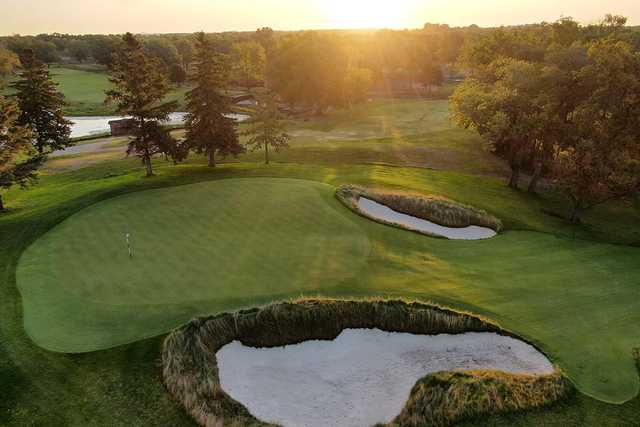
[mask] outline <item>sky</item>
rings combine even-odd
[[[266,26],[281,30],[350,28],[420,28],[425,22],[446,23],[452,26],[464,26],[472,24],[483,26],[513,25],[555,20],[562,16],[570,16],[584,23],[596,22],[607,13],[620,14],[628,17],[632,25],[640,25],[640,0],[618,0],[614,1],[594,0],[100,0],[0,0],[0,35],[49,33],[98,34],[131,32],[138,33],[172,33],[202,31],[210,32],[227,31],[250,31]]]

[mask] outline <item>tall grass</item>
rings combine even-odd
[[[496,325],[478,317],[432,305],[413,302],[372,300],[354,301],[323,299],[315,299],[280,303],[258,308],[197,319],[170,334],[164,342],[162,356],[164,382],[171,394],[182,403],[187,411],[200,425],[209,427],[225,425],[262,426],[270,425],[254,418],[244,406],[234,400],[223,391],[220,385],[215,353],[223,346],[235,340],[252,347],[274,347],[295,344],[310,340],[334,340],[344,329],[375,328],[387,331],[426,334],[477,332],[494,332],[514,336]]]
[[[359,210],[357,201],[360,197],[364,197],[386,206],[398,212],[433,222],[442,226],[457,228],[467,227],[472,225],[490,228],[497,232],[501,231],[503,226],[501,221],[485,211],[442,198],[424,196],[415,194],[367,189],[361,187],[346,185],[338,188],[336,195],[346,206],[360,214],[369,217]]]
[[[432,426],[437,427],[450,426],[461,421],[494,414],[544,407],[569,396],[573,391],[571,384],[559,373],[541,376],[516,375],[492,371],[471,371],[469,372],[441,372],[430,375],[418,381],[412,390],[409,400],[400,414],[387,427],[401,426],[406,427]]]

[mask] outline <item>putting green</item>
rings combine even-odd
[[[197,307],[204,307],[203,314],[210,311],[208,301],[254,300],[266,296],[317,292],[328,283],[339,283],[353,276],[365,263],[369,249],[368,238],[355,223],[355,217],[333,200],[334,187],[306,181],[275,179],[249,179],[245,180],[226,180],[136,193],[102,202],[72,216],[40,239],[23,254],[17,274],[18,283],[25,301],[25,324],[27,332],[40,345],[49,349],[68,352],[92,350],[158,333],[200,312]],[[129,232],[133,256],[129,257],[126,241]]]

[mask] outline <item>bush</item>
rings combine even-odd
[[[173,396],[182,403],[189,414],[202,426],[265,426],[269,425],[254,418],[245,407],[226,394],[220,386],[216,356],[216,352],[225,345],[236,340],[253,347],[274,347],[295,344],[310,340],[333,340],[345,329],[376,328],[390,332],[402,332],[418,334],[427,334],[477,332],[493,332],[516,337],[489,321],[467,314],[427,304],[376,300],[362,301],[324,300],[315,299],[280,303],[259,308],[195,319],[185,326],[172,332],[164,341],[162,353],[163,377],[165,385]],[[408,405],[413,405],[411,411],[415,412],[425,397],[421,393],[413,396]],[[529,388],[543,394],[543,389],[537,389],[548,380],[530,383]],[[549,403],[561,396],[560,392],[548,397]],[[558,374],[550,377],[559,381],[562,377]],[[543,377],[523,377],[527,381]],[[421,392],[417,385],[413,392]],[[480,413],[481,407],[472,413]],[[528,407],[524,401],[522,407]]]

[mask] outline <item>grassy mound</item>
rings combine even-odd
[[[427,197],[419,195],[406,193],[382,191],[349,185],[342,185],[336,192],[337,198],[349,208],[364,216],[370,217],[359,210],[357,203],[359,198],[364,197],[384,205],[400,213],[427,220],[446,227],[459,228],[475,225],[492,229],[497,232],[501,231],[503,226],[501,221],[485,211],[449,200],[435,197]],[[372,219],[380,221],[377,217]]]
[[[542,376],[513,375],[501,372],[473,371],[471,372],[443,372],[430,375],[418,381],[412,390],[410,398],[402,412],[388,427],[450,426],[461,421],[489,415],[543,407],[565,398],[573,391],[571,384],[559,373]]]
[[[234,400],[223,391],[220,385],[216,356],[216,352],[225,345],[236,340],[253,347],[273,347],[295,344],[310,340],[334,340],[344,329],[375,328],[387,331],[420,334],[479,332],[495,332],[512,336],[498,326],[481,318],[431,305],[393,301],[302,300],[295,302],[279,303],[260,308],[197,319],[170,334],[164,342],[162,354],[163,376],[166,387],[196,421],[202,426],[235,425],[268,425],[254,418],[244,406]],[[531,391],[531,396],[540,395],[556,388],[547,388],[548,384],[558,382],[557,388],[569,388],[569,384],[558,374],[544,377],[522,377],[527,386],[517,379],[511,382]],[[410,402],[423,400],[421,388],[416,385],[408,407],[421,408]],[[539,406],[539,398],[529,401],[523,396],[520,400],[520,409]],[[558,392],[546,397],[546,402],[551,403],[565,394]],[[464,407],[464,401],[459,401],[459,406]]]

